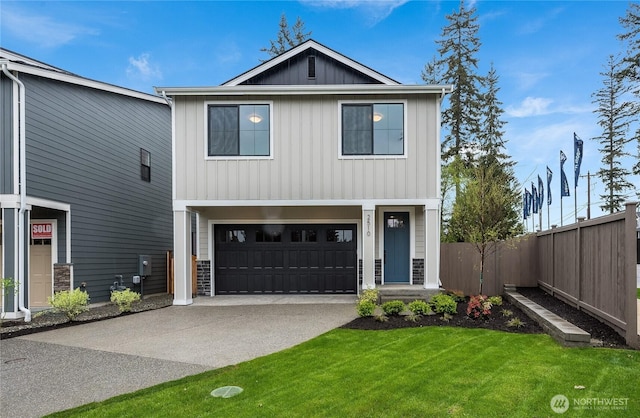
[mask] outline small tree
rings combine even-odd
[[[279,29],[276,40],[270,40],[270,48],[261,48],[260,52],[266,52],[272,58],[281,54],[289,49],[299,45],[310,37],[311,31],[305,33],[305,24],[298,16],[295,23],[290,29],[286,18],[286,14],[282,13],[279,25]]]
[[[495,251],[498,241],[512,237],[522,232],[522,226],[519,220],[519,212],[512,209],[518,205],[521,196],[514,184],[505,183],[504,174],[495,164],[489,165],[480,163],[470,171],[471,175],[465,181],[454,207],[449,227],[452,233],[473,245],[480,255],[480,280],[479,293],[482,294],[485,262],[487,256]]]
[[[2,309],[0,313],[0,325],[4,319],[6,314],[5,309],[5,295],[15,295],[17,283],[11,278],[3,278],[0,282],[0,295],[1,299]]]

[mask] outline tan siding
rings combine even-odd
[[[176,183],[178,199],[197,200],[273,199],[284,200],[332,199],[416,199],[436,197],[436,166],[438,162],[439,139],[435,137],[438,128],[428,121],[435,120],[436,104],[434,99],[412,98],[407,101],[407,121],[406,132],[409,157],[394,159],[338,159],[338,124],[339,112],[338,99],[325,97],[279,97],[273,100],[272,114],[274,159],[205,160],[205,101],[213,98],[194,97],[176,99]],[[385,99],[379,97],[370,97],[372,101]]]
[[[416,207],[415,210],[415,258],[425,258],[425,216],[424,212],[421,207]]]

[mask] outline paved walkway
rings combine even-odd
[[[5,340],[0,343],[0,417],[36,417],[151,386],[166,381],[241,362],[283,350],[315,337],[347,322],[356,317],[355,296],[337,298],[325,297],[323,304],[311,303],[311,299],[301,297],[277,299],[250,299],[262,305],[240,306],[243,298],[197,298],[192,306],[177,306]]]

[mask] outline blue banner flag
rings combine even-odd
[[[528,212],[527,214],[528,208],[528,194],[529,192],[525,189],[524,193],[523,194],[523,218],[526,220],[528,216]]]
[[[539,203],[539,208],[541,211],[544,201],[544,185],[542,180],[540,176],[538,174],[538,181]]]
[[[566,156],[563,151],[560,151],[560,160],[561,182],[561,198],[563,197],[570,196],[568,181],[565,173],[563,167],[564,164],[567,159]]]
[[[583,152],[583,141],[577,136],[574,131],[574,167],[575,183],[575,187],[578,187],[578,182],[579,178]]]
[[[550,206],[552,202],[552,198],[551,187],[550,187],[552,179],[553,174],[551,169],[547,166],[547,204]]]
[[[535,215],[536,214],[538,213],[539,201],[538,202],[539,196],[535,186],[533,182],[532,182],[531,186],[532,202],[532,211]]]

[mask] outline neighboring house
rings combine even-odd
[[[8,318],[29,316],[29,310],[48,307],[47,298],[55,291],[85,286],[93,302],[107,301],[117,275],[123,275],[123,285],[131,287],[133,275],[138,274],[141,255],[150,257],[143,289],[145,294],[166,292],[166,252],[172,248],[171,173],[171,114],[169,106],[163,98],[87,79],[4,49],[0,49],[0,233],[0,275],[17,280],[20,293],[4,296],[3,306]]]
[[[300,294],[357,293],[360,287],[371,288],[377,285],[400,284],[439,288],[440,164],[440,106],[444,95],[451,91],[451,86],[403,85],[316,42],[311,39],[217,87],[156,87],[156,92],[172,98],[173,140],[173,166],[175,305],[192,303],[191,253],[197,254],[198,295],[295,293]]]

